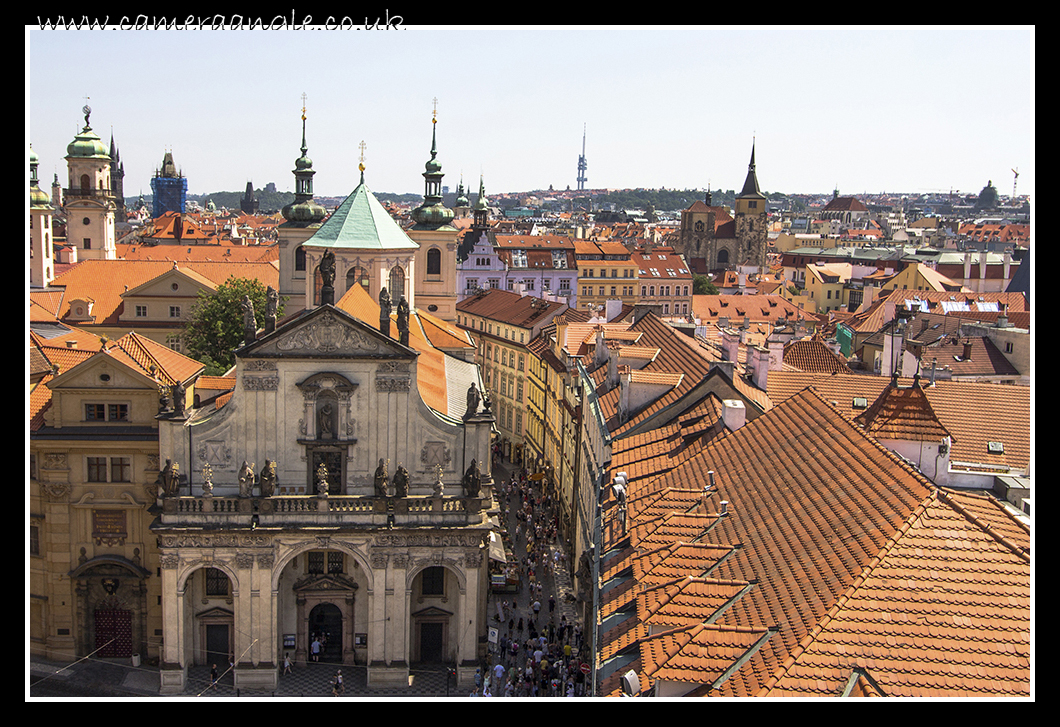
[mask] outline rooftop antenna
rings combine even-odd
[[[587,179],[585,175],[587,168],[587,163],[585,153],[585,126],[583,123],[583,146],[582,153],[578,159],[578,175],[576,179],[577,183],[577,190],[582,191],[585,189],[585,183]]]

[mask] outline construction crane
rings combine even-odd
[[[1013,190],[1012,197],[1015,201],[1017,194],[1016,195],[1018,177],[1019,176],[1018,167],[1011,170],[1013,172],[1014,176]]]

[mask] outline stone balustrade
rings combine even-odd
[[[458,497],[412,496],[403,498],[332,495],[328,496],[286,495],[267,497],[250,497],[178,496],[161,498],[162,522],[167,527],[279,528],[302,527],[370,528],[375,527],[460,527],[482,523],[492,498],[485,487],[481,498]]]

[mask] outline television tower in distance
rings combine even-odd
[[[585,152],[585,128],[583,124],[583,149],[581,154],[578,159],[578,163],[577,190],[581,191],[585,189],[585,183],[587,179],[585,175],[587,167]]]

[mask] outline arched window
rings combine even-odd
[[[719,250],[717,257],[717,265],[723,265],[728,264],[729,260],[729,255],[728,250],[723,248],[724,249]]]
[[[427,251],[427,275],[441,275],[441,253],[439,249],[435,248],[432,248]]]
[[[392,300],[396,302],[403,296],[405,296],[405,274],[403,270],[400,266],[396,266],[390,271],[389,286],[389,290]]]
[[[80,178],[80,187],[82,191],[91,191],[91,183],[89,175],[83,174]]]
[[[370,279],[367,271],[365,268],[357,266],[349,270],[346,276],[346,290],[351,289],[354,285],[359,283],[367,291],[370,286]]]
[[[299,246],[295,251],[294,255],[295,265],[295,271],[305,272],[306,268],[306,254],[303,247]]]

